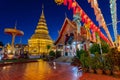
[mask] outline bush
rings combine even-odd
[[[100,48],[99,44],[94,43],[90,48],[91,49],[89,49],[92,54],[95,54],[96,52],[100,53]]]
[[[85,68],[89,68],[90,63],[91,59],[90,61],[90,56],[87,55],[87,53],[83,53],[82,55],[81,53],[80,60],[82,64],[82,67]]]
[[[86,51],[82,49],[81,50],[77,49],[76,54],[76,56],[80,59],[82,57],[79,57],[83,54],[87,55],[87,51]]]
[[[54,51],[50,51],[49,54],[49,56],[55,57],[55,52]]]
[[[106,62],[107,60],[109,64],[110,64],[112,69],[115,67],[113,66],[120,66],[120,53],[117,48],[112,48],[108,54],[109,55],[106,55],[105,59],[106,57]],[[108,60],[109,60],[110,61],[108,61]]]
[[[92,54],[95,54],[97,51],[100,55],[101,52],[100,51],[100,45],[96,43],[95,43],[89,48],[91,49],[89,49]],[[106,42],[102,41],[101,42],[102,52],[104,53],[108,53],[110,49],[108,44]]]

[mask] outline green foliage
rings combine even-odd
[[[45,46],[47,47],[47,53],[49,53],[49,49],[52,47],[49,45]]]
[[[103,69],[103,62],[100,54],[96,52],[94,56],[95,57],[88,56],[90,55],[82,54],[81,55],[80,61],[82,62],[82,66],[85,68],[90,69],[90,68],[95,69],[99,69],[97,68],[102,69]]]
[[[94,57],[93,58],[93,62],[95,70],[96,69],[102,69],[103,67],[103,63],[102,56],[98,53],[96,52]]]
[[[100,55],[100,45],[96,43],[95,43],[89,48],[91,49],[89,49],[92,54],[95,54],[97,51]],[[102,53],[108,53],[110,49],[108,44],[106,42],[102,41],[101,40]]]
[[[91,49],[89,49],[92,54],[96,54],[94,53],[96,52],[100,53],[100,49],[99,44],[94,43],[90,48]]]
[[[110,49],[109,45],[105,42],[103,41],[101,41],[101,44],[103,53],[108,53]]]
[[[82,61],[82,66],[85,68],[89,68],[90,63],[89,65],[90,61],[89,63],[90,60],[90,57],[88,55],[87,57],[85,53],[83,54],[81,54],[80,59],[81,63]]]
[[[77,49],[76,54],[76,55],[80,60],[80,53],[79,49]]]
[[[80,59],[81,54],[87,54],[87,52],[85,50],[81,49],[82,50],[77,49],[76,54],[76,56]]]
[[[76,57],[80,62],[81,65],[82,63],[82,67],[87,68],[88,68],[90,64],[89,63],[90,59],[87,51],[86,51],[82,49],[81,50],[77,49],[76,53]],[[77,60],[76,62],[78,63]]]
[[[47,45],[47,50],[48,50],[52,47],[50,45]]]
[[[109,55],[106,55],[105,59],[106,57],[106,62],[110,63],[108,64],[111,65],[111,67],[110,65],[111,69],[114,69],[114,66],[120,66],[120,53],[117,48],[111,48],[111,49],[108,54]]]
[[[55,52],[54,51],[50,51],[49,54],[49,56],[55,57]]]
[[[82,68],[83,67],[88,69],[90,65],[90,57],[87,52],[87,51],[84,50],[80,50],[80,60],[82,64]]]
[[[108,54],[100,55],[99,52],[96,51],[99,49],[95,50],[94,55],[95,56],[90,56],[86,54],[88,53],[84,53],[84,50],[83,52],[82,50],[83,54],[80,54],[80,60],[82,64],[83,68],[91,69],[89,68],[96,69],[108,70],[115,71],[119,71],[120,69],[119,65],[120,67],[120,51],[119,53],[117,48],[113,48],[109,49],[111,48],[107,48],[105,47],[109,46],[105,43],[102,44],[103,47],[102,48],[104,47],[107,49],[102,51],[105,53],[106,53]],[[100,45],[97,44],[92,44],[94,45],[94,49]],[[80,52],[80,51],[78,52],[79,54]]]

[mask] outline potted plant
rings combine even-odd
[[[120,71],[119,66],[114,66],[113,71],[112,71],[114,76],[116,77],[120,77]]]
[[[112,65],[113,67],[112,62],[110,56],[106,55],[104,58],[104,62],[103,66],[104,72],[106,75],[111,75],[112,69]]]
[[[97,68],[96,64],[97,66],[96,60],[97,62],[97,58],[94,54],[94,56],[90,56],[88,61],[89,63],[89,72],[92,73],[96,73],[96,66]]]
[[[90,58],[86,53],[82,53],[80,56],[80,60],[82,64],[83,70],[84,72],[88,72],[89,70],[90,62]]]
[[[103,72],[103,67],[102,62],[95,62],[97,63],[96,66],[96,73],[98,74],[102,74]]]
[[[89,71],[90,73],[94,73],[96,68],[96,63],[94,57],[90,57],[90,62]]]

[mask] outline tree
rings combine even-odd
[[[76,54],[76,55],[80,60],[81,54],[87,54],[87,52],[85,50],[81,49],[82,50],[77,49]]]
[[[103,53],[108,53],[110,49],[109,45],[104,41],[101,41],[101,44]]]
[[[48,52],[51,47],[50,45],[47,45],[47,54]]]
[[[55,52],[53,50],[49,52],[49,56],[54,57],[55,57]]]
[[[95,43],[93,43],[93,45],[89,48],[91,49],[89,49],[92,54],[95,54],[96,52],[100,53],[100,48],[99,44]]]
[[[91,49],[89,49],[92,54],[95,54],[96,52],[100,53],[100,48],[99,44],[95,43],[93,43],[93,45],[89,48]],[[109,45],[104,41],[101,41],[102,52],[104,53],[108,53],[110,49]]]

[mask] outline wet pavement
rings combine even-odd
[[[76,72],[75,70],[77,69],[69,65],[71,64],[68,63],[55,63],[55,65],[52,63],[48,63],[44,61],[40,60],[39,62],[25,63],[19,64],[15,64],[4,66],[5,67],[0,67],[0,80],[77,80],[77,78],[75,74]]]
[[[69,63],[50,63],[40,60],[39,62],[23,63],[19,64],[15,64],[4,66],[5,67],[0,67],[0,80],[120,80],[120,79],[116,79],[112,77],[102,75],[98,75],[87,73],[83,74],[83,75],[80,79],[80,75],[77,74],[77,68],[72,66],[71,67]]]

